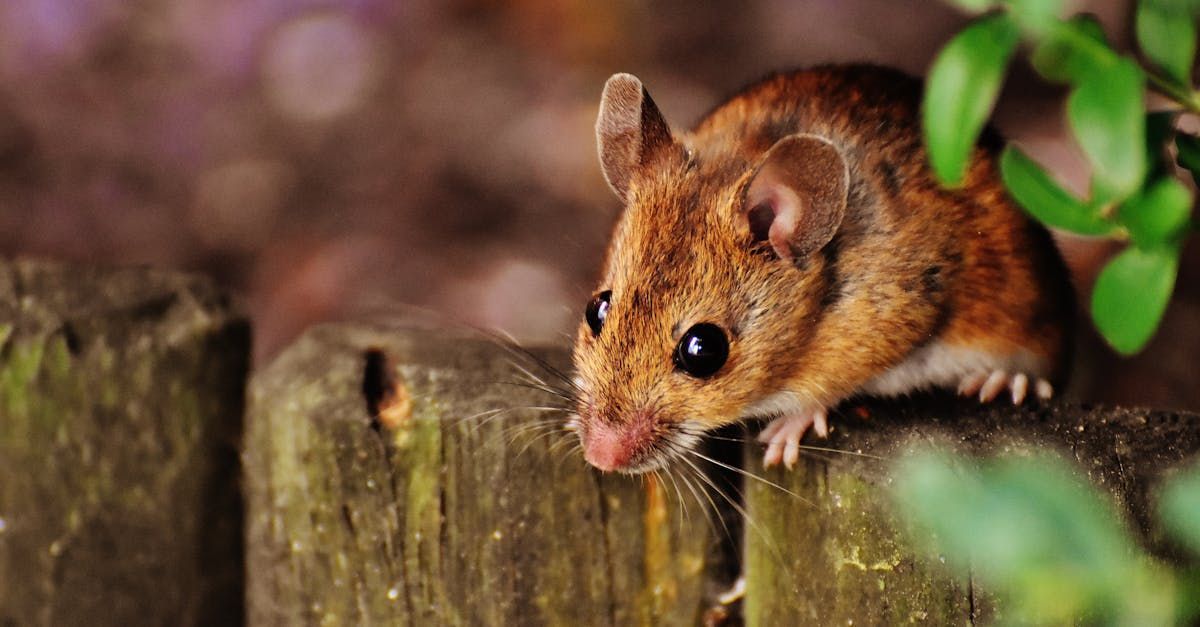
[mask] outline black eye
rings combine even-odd
[[[693,326],[684,334],[676,348],[674,358],[675,366],[693,377],[705,378],[713,375],[720,370],[728,358],[729,348],[727,337],[719,326],[709,323],[701,323]]]
[[[586,320],[594,335],[598,335],[607,317],[610,306],[611,291],[607,290],[598,294],[588,303],[585,314]]]

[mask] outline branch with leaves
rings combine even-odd
[[[1180,115],[1200,113],[1200,97],[1190,83],[1196,47],[1196,22],[1200,0],[1139,0],[1136,16],[1136,37],[1147,64],[1113,49],[1099,24],[1087,14],[1060,19],[1061,0],[957,0],[955,4],[982,14],[944,46],[930,69],[923,104],[924,135],[931,164],[938,178],[948,187],[961,184],[973,146],[992,110],[1012,57],[1025,40],[1033,68],[1046,80],[1071,87],[1065,108],[1070,129],[1092,168],[1088,198],[1077,198],[1017,147],[1008,145],[1000,158],[1001,179],[1017,203],[1046,226],[1082,235],[1113,238],[1128,244],[1099,274],[1091,296],[1091,313],[1098,330],[1117,351],[1129,355],[1142,349],[1156,331],[1174,288],[1183,242],[1196,225],[1191,219],[1194,192],[1178,178],[1176,164],[1200,178],[1200,138],[1177,129]],[[1174,103],[1168,110],[1147,112],[1145,103],[1148,88]]]

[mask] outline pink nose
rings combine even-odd
[[[610,426],[603,424],[594,424],[587,431],[584,441],[584,454],[588,463],[603,471],[611,471],[621,468],[628,464],[633,454],[634,447],[629,440],[629,434],[624,434]]]

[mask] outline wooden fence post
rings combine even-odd
[[[238,449],[249,354],[249,326],[233,313],[210,282],[200,278],[146,269],[114,270],[26,261],[0,261],[0,625],[190,625],[239,624],[243,618],[242,505],[238,489]]]
[[[754,481],[747,485],[747,511],[756,524],[747,526],[747,591],[745,611],[746,625],[809,624],[975,624],[995,617],[994,601],[976,585],[958,586],[938,564],[938,556],[917,554],[899,534],[899,524],[892,513],[889,491],[891,461],[916,445],[938,442],[968,454],[1016,454],[1038,448],[1058,449],[1080,469],[1084,479],[1109,493],[1145,544],[1162,553],[1169,553],[1153,523],[1153,491],[1162,474],[1200,452],[1200,415],[1057,404],[1016,408],[999,403],[987,406],[942,395],[888,403],[876,401],[862,409],[865,419],[854,406],[833,418],[834,430],[830,440],[816,444],[849,453],[810,452],[794,470],[756,471],[781,489]]]
[[[326,325],[311,330],[253,379],[245,457],[248,497],[249,616],[251,624],[548,625],[692,625],[701,620],[710,599],[737,574],[721,571],[719,531],[695,508],[686,519],[658,482],[625,477],[603,477],[585,466],[571,436],[558,429],[564,419],[527,408],[493,415],[496,409],[554,404],[554,396],[519,385],[522,376],[510,361],[538,371],[532,360],[505,352],[496,342],[439,331],[402,330],[382,324]],[[539,356],[561,365],[566,355],[560,351]]]
[[[889,501],[890,462],[920,442],[939,441],[972,455],[1057,447],[1116,501],[1149,548],[1171,556],[1153,521],[1153,489],[1163,473],[1200,451],[1200,415],[1032,403],[1018,409],[935,396],[843,408],[825,451],[811,450],[794,471],[757,469],[758,446],[714,451],[762,479],[743,478],[745,521],[716,497],[652,477],[604,476],[586,467],[557,415],[540,410],[564,402],[523,377],[522,368],[545,374],[567,362],[562,349],[521,353],[474,334],[372,323],[328,325],[313,329],[253,378],[245,442],[238,458],[250,331],[206,280],[147,269],[107,270],[31,262],[0,262],[0,624],[238,624],[439,624],[688,625],[718,621],[728,609],[715,600],[743,572],[746,580],[743,608],[746,625],[958,623],[997,618],[993,601],[975,585],[956,586],[932,556],[918,554],[901,538]]]

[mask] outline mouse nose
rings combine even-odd
[[[590,426],[583,438],[583,457],[588,463],[605,472],[610,472],[628,466],[634,455],[636,447],[628,429],[603,423],[597,423]]]
[[[655,412],[647,410],[631,412],[622,419],[614,421],[595,419],[590,420],[584,419],[583,440],[584,456],[589,463],[603,471],[625,470],[638,464],[644,455],[653,453],[655,434]]]
[[[627,465],[632,456],[633,450],[625,440],[619,430],[611,426],[603,424],[597,424],[587,430],[584,443],[584,455],[587,462],[599,469],[606,472],[616,470]]]

